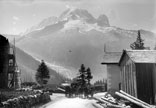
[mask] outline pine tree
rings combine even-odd
[[[49,77],[50,79],[49,70],[47,66],[44,61],[43,59],[41,62],[41,63],[38,68],[36,74],[36,79],[37,83],[38,83],[42,86],[45,84],[47,84]]]
[[[82,64],[80,70],[79,68],[79,72],[80,74],[78,79],[79,79],[80,84],[82,91],[86,86],[86,79],[85,81],[86,74],[85,76],[86,72],[84,64]]]
[[[86,78],[88,82],[88,85],[90,85],[90,80],[94,77],[91,75],[91,71],[89,67],[86,71],[86,75],[87,73]]]
[[[91,86],[89,85],[91,85],[90,82],[90,80],[94,77],[91,75],[91,71],[89,67],[86,71],[85,65],[84,67],[84,64],[82,64],[79,70],[79,72],[76,78],[74,78],[71,84],[71,88],[74,90],[72,91],[79,94],[80,93],[84,93],[85,96],[88,96],[89,90]]]
[[[138,35],[136,41],[129,46],[133,49],[131,50],[141,50],[145,49],[144,44],[143,40],[144,41],[141,37],[141,34],[139,29],[138,31]]]

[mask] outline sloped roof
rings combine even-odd
[[[121,56],[122,52],[106,52],[104,56],[103,61],[101,64],[118,64]]]
[[[122,55],[120,59],[120,63],[121,61],[122,60],[124,55],[127,54],[133,62],[138,63],[156,63],[156,50],[124,50]]]

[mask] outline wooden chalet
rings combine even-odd
[[[14,88],[12,87],[16,88],[15,87],[19,81],[16,81],[18,76],[17,69],[17,65],[15,59],[15,47],[12,47],[9,43],[8,39],[1,35],[0,36],[0,88]]]
[[[8,86],[8,77],[9,63],[9,55],[8,57],[9,51],[9,43],[7,39],[3,36],[0,35],[0,88],[7,88]]]
[[[138,98],[148,103],[153,104],[154,104],[156,91],[156,51],[154,50],[123,50],[123,52],[119,62],[119,64],[121,71],[121,89],[129,94]]]
[[[120,86],[119,88],[120,82],[120,69],[118,64],[121,56],[121,52],[105,52],[104,59],[103,57],[103,62],[100,64],[105,65],[106,65],[107,69],[107,90],[112,89],[114,89],[119,90]]]

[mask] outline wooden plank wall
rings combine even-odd
[[[153,76],[153,80],[154,84],[153,82],[154,88],[154,93],[153,94],[155,95],[154,99],[155,97],[154,102],[156,105],[156,64],[153,64],[154,68]]]
[[[138,98],[150,104],[154,104],[156,92],[156,64],[148,63],[135,63],[125,54],[120,64],[120,66],[121,74],[120,72],[121,78],[121,89],[129,94]]]
[[[133,79],[133,96],[138,97],[137,92],[137,87],[136,74],[136,67],[134,63],[132,63],[132,76],[133,74],[132,78],[133,77],[132,81]]]
[[[137,85],[136,81],[136,77],[135,64],[130,60],[128,56],[125,56],[122,62],[120,68],[121,66],[121,87],[122,85],[121,89],[131,95],[137,97],[137,90],[136,87],[137,87],[136,83]]]
[[[114,89],[119,90],[120,76],[120,69],[118,65],[116,64],[110,64],[108,65],[107,66],[107,89],[109,90],[110,89]]]
[[[154,65],[150,63],[137,63],[136,66],[137,80],[137,84],[138,98],[150,104],[153,104],[154,102],[154,96],[155,98],[154,93],[154,84],[153,79]]]

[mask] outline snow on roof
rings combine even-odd
[[[128,55],[133,62],[138,63],[156,63],[156,50],[124,50],[122,56],[124,56],[126,53]],[[121,57],[120,61],[121,61],[123,57],[122,57]]]
[[[106,52],[104,56],[103,61],[101,64],[118,64],[122,53],[120,52]]]

